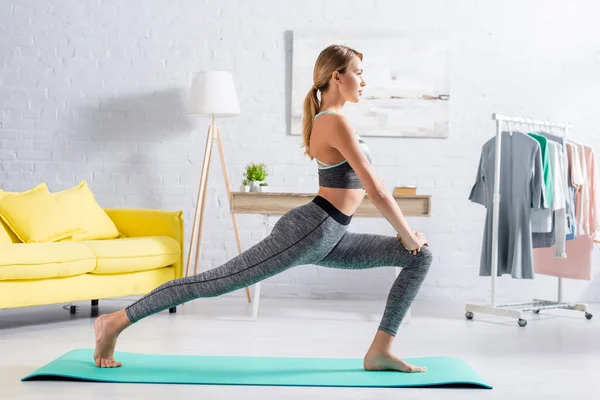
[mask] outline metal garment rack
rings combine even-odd
[[[562,278],[558,277],[558,300],[554,301],[535,299],[531,302],[496,305],[496,287],[498,255],[498,229],[500,194],[501,138],[501,128],[502,122],[512,122],[526,125],[544,127],[554,127],[562,129],[564,133],[563,137],[566,138],[571,127],[571,123],[564,123],[498,115],[494,113],[491,119],[496,121],[495,175],[494,181],[492,236],[492,260],[491,283],[491,301],[489,305],[467,304],[465,317],[470,320],[474,318],[474,312],[518,318],[518,325],[522,327],[526,326],[527,320],[523,318],[523,312],[530,311],[537,313],[544,309],[568,309],[585,312],[586,319],[591,319],[593,314],[587,313],[587,304],[575,304],[562,302]],[[568,172],[567,155],[563,145],[563,151],[565,162],[564,174],[567,178]]]

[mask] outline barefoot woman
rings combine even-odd
[[[382,319],[373,341],[364,358],[364,368],[370,370],[391,369],[406,372],[423,372],[425,368],[408,364],[391,353],[392,342],[403,319],[427,274],[432,258],[424,236],[411,230],[393,198],[377,176],[372,166],[369,151],[363,140],[355,133],[343,113],[345,102],[359,102],[365,83],[362,77],[362,54],[346,46],[332,45],[323,50],[317,60],[314,70],[313,85],[305,99],[303,129],[305,153],[312,159],[316,159],[319,177],[319,192],[312,201],[289,211],[278,220],[269,236],[247,250],[218,267],[196,275],[167,282],[120,311],[100,316],[95,322],[96,346],[94,356],[97,367],[118,367],[122,364],[113,358],[118,335],[129,326],[150,315],[198,298],[213,297],[244,288],[295,266],[312,264],[324,267],[355,270],[379,267],[403,267],[401,272],[391,287]],[[376,207],[397,231],[397,236],[354,233],[348,231],[348,226],[356,210],[362,202],[366,192]]]

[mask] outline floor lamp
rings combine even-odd
[[[192,262],[194,263],[194,274],[198,274],[198,266],[200,255],[203,222],[205,207],[206,194],[213,142],[216,140],[221,162],[221,166],[227,192],[228,200],[231,201],[231,191],[230,186],[219,127],[215,123],[215,117],[232,117],[241,114],[232,74],[227,71],[208,71],[196,74],[193,79],[188,104],[188,114],[197,114],[211,116],[211,125],[209,126],[201,174],[191,238],[185,276],[189,276]],[[242,252],[241,242],[237,225],[235,214],[231,213],[239,253]],[[247,298],[251,303],[251,295],[248,287],[246,287]]]

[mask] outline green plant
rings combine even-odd
[[[242,181],[242,185],[245,186],[249,186],[249,180],[245,179]]]
[[[268,186],[267,182],[263,182],[259,184],[261,185],[259,186]]]
[[[266,165],[263,163],[258,164],[254,163],[250,163],[252,164],[247,165],[244,173],[244,177],[249,181],[264,181],[267,176],[269,176]]]

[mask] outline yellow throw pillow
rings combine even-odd
[[[0,243],[18,243],[20,242],[18,238],[14,233],[11,228],[6,225],[4,221],[0,217]]]
[[[42,183],[32,189],[19,193],[5,194],[0,201],[0,217],[23,243],[36,243],[57,241],[76,234],[84,233],[86,231],[77,225],[77,221],[68,210],[63,207],[50,193],[45,183]]]
[[[52,194],[56,199],[60,201],[63,206],[70,211],[80,226],[87,231],[84,233],[75,235],[71,238],[66,240],[82,241],[80,240],[90,240],[113,239],[119,237],[120,233],[114,223],[105,211],[97,202],[86,181],[81,181],[77,186]]]
[[[7,192],[0,189],[0,200],[1,200],[5,197],[6,197],[21,193],[22,192]],[[43,184],[38,185],[39,186]],[[36,187],[37,189],[37,186]]]
[[[10,227],[9,228],[0,216],[0,243],[18,243],[19,240],[14,233]],[[15,194],[13,192],[6,192],[0,189],[0,200],[9,195]]]

